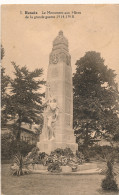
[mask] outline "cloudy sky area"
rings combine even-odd
[[[42,67],[44,70],[44,78],[46,79],[47,70],[49,61],[49,54],[52,48],[52,43],[55,38],[60,30],[64,31],[64,36],[68,39],[69,43],[69,51],[71,55],[72,61],[72,67],[73,73],[75,70],[75,63],[80,57],[84,56],[85,52],[90,51],[96,51],[101,53],[101,55],[105,60],[105,65],[115,70],[117,74],[117,82],[119,82],[119,5],[39,5],[2,5],[2,44],[5,50],[5,56],[3,59],[2,64],[6,69],[6,73],[13,76],[13,68],[11,64],[11,60],[17,63],[15,64],[22,66],[26,65],[31,70]],[[34,11],[38,12],[38,16],[41,16],[42,11],[60,12],[73,11],[81,12],[81,14],[76,14],[75,18],[65,19],[26,19],[24,12],[27,11]],[[22,14],[19,12],[22,11]]]

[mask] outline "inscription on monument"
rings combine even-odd
[[[67,97],[65,100],[65,112],[69,114],[71,113],[71,99],[70,101]]]
[[[68,83],[65,84],[65,89],[66,95],[67,97],[71,97],[72,88],[70,84]]]
[[[56,81],[54,81],[50,83],[51,87],[51,94],[52,94],[56,95],[58,90],[58,82]]]
[[[53,68],[52,71],[51,76],[54,77],[58,77],[58,72],[57,68]]]
[[[69,67],[65,67],[65,79],[66,81],[71,83],[72,76],[71,73],[71,69],[70,71]]]
[[[66,115],[65,113],[65,123],[67,126],[71,126],[70,117],[70,115]]]

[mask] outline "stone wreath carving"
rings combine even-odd
[[[72,64],[71,63],[71,57],[68,55],[64,53],[60,53],[56,54],[51,54],[50,57],[50,61],[49,59],[50,64],[56,64],[60,61],[62,61],[66,63],[68,65]]]

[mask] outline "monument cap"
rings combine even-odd
[[[53,47],[60,45],[65,45],[68,49],[68,40],[64,37],[63,32],[64,31],[60,30],[57,37],[54,39],[53,43]]]
[[[59,36],[63,36],[63,31],[61,31],[63,30],[59,31]]]

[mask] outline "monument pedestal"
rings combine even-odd
[[[75,151],[78,150],[78,147],[76,143],[71,143],[61,142],[57,142],[54,140],[41,140],[41,141],[37,143],[37,147],[39,148],[40,152],[44,152],[48,154],[52,153],[50,152],[53,151],[58,148],[62,149],[69,148],[73,151],[73,153],[77,152]]]

